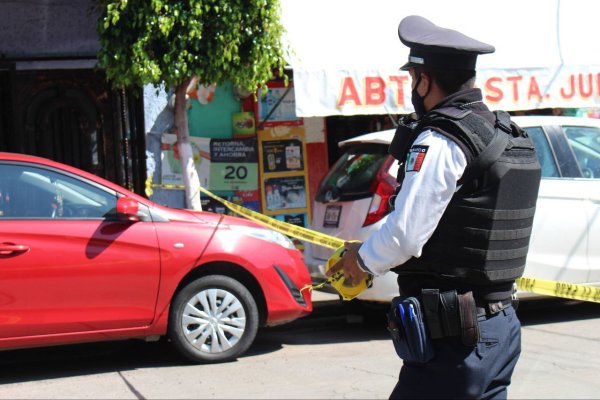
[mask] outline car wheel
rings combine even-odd
[[[227,361],[235,359],[247,350],[253,342],[258,331],[259,317],[257,305],[251,293],[238,281],[229,277],[220,275],[211,275],[194,280],[176,294],[171,305],[169,324],[169,335],[171,340],[182,355],[193,361],[206,363]]]

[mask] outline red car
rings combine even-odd
[[[210,213],[168,208],[154,203],[115,184],[75,168],[45,159],[20,154],[0,153],[0,349],[131,338],[155,340],[166,334],[184,356],[198,362],[219,362],[233,359],[245,352],[255,339],[259,326],[281,324],[306,315],[312,311],[310,295],[299,290],[311,280],[301,254],[286,236],[245,219]]]

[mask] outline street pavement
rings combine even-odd
[[[314,292],[315,312],[311,316],[280,326],[262,329],[249,352],[234,362],[210,365],[192,365],[178,358],[167,343],[119,342],[3,352],[0,361],[0,399],[283,399],[386,399],[394,386],[401,362],[395,354],[382,320],[360,323],[357,318],[347,318],[336,295]],[[600,359],[599,304],[552,300],[525,304],[519,308],[519,316],[523,324],[523,352],[509,389],[509,399],[595,399],[600,397]],[[374,320],[384,316],[373,312]]]

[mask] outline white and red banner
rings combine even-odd
[[[399,22],[408,15],[421,15],[439,26],[458,30],[469,36],[495,46],[496,52],[477,57],[477,85],[483,90],[484,100],[491,109],[520,110],[555,107],[567,108],[600,107],[600,48],[598,44],[599,30],[600,0],[512,0],[492,1],[470,0],[426,0],[412,1],[390,0],[280,0],[286,41],[290,48],[288,59],[293,72],[297,117],[337,115],[403,113],[412,111],[409,75],[398,68],[408,60],[408,48],[400,42],[397,32]]]
[[[400,114],[412,112],[410,78],[407,72],[399,71],[384,72],[380,71],[316,71],[294,70],[294,77],[297,115],[304,117],[312,116],[378,114]],[[575,67],[514,69],[485,69],[477,71],[477,86],[482,90],[484,101],[491,109],[516,110],[524,110],[540,108],[563,108],[600,107],[600,65]]]

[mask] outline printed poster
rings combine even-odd
[[[286,140],[270,140],[262,142],[263,164],[263,171],[268,172],[304,171],[303,150],[303,143],[298,139],[288,139]]]
[[[244,139],[212,139],[210,143],[210,154],[211,158],[210,181],[211,183],[210,190],[220,190],[249,191],[258,190],[257,141],[255,137]]]
[[[255,137],[248,139],[218,139],[190,137],[194,161],[201,185],[217,195],[225,199],[255,211],[260,211],[260,195],[258,181],[258,168],[257,141]],[[161,146],[161,172],[162,184],[183,188],[183,181],[176,134],[163,134]],[[222,204],[201,194],[201,199],[203,210],[230,214]]]
[[[302,125],[302,119],[296,116],[296,110],[295,94],[293,86],[287,86],[269,85],[268,89],[262,89],[258,91],[257,112],[259,127],[263,126],[294,125]]]
[[[179,186],[183,184],[182,170],[177,143],[177,136],[174,134],[163,134],[161,141],[161,172],[162,184]],[[194,162],[200,181],[200,185],[206,188],[210,188],[211,163],[210,148],[210,138],[190,137]]]
[[[306,176],[288,176],[286,177],[276,177],[266,178],[264,181],[266,195],[265,200],[267,210],[271,211],[291,209],[299,209],[307,207],[306,187]]]
[[[260,212],[260,202],[258,189],[254,191],[224,191],[212,192],[217,196],[230,202],[244,207],[253,211]],[[238,214],[230,210],[222,203],[208,196],[201,194],[202,210],[223,214],[238,216]]]
[[[272,126],[258,132],[259,165],[261,170],[262,213],[279,218],[287,218],[295,224],[306,227],[309,222],[307,217],[310,213],[307,172],[305,133],[303,126]]]

